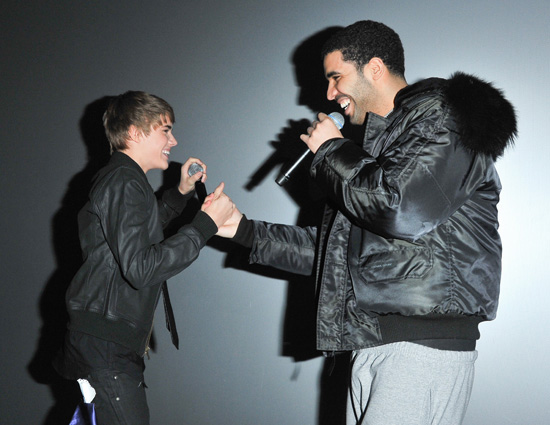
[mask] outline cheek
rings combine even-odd
[[[353,97],[354,91],[353,92],[353,87],[348,84],[347,84],[344,82],[342,82],[339,86],[339,92],[349,97]]]

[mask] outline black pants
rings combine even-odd
[[[150,416],[145,393],[145,386],[142,375],[140,379],[130,375],[112,370],[102,370],[97,372],[92,372],[87,379],[96,391],[96,395],[93,401],[95,405],[96,415],[98,425],[149,425]]]

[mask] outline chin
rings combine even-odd
[[[152,167],[152,169],[167,170],[169,165],[168,162],[163,162],[165,163],[159,163],[155,165],[157,166]]]
[[[354,125],[363,125],[365,121],[366,115],[359,116],[353,115],[349,117],[350,123]]]

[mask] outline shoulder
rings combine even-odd
[[[505,97],[503,92],[492,84],[472,75],[460,72],[456,72],[449,79],[435,78],[425,79],[404,88],[397,95],[395,101],[396,107],[405,112],[413,111],[412,115],[417,117],[423,114],[437,114],[448,110],[455,124],[460,143],[469,151],[486,155],[495,159],[501,156],[506,148],[512,144],[517,132],[517,123],[515,110],[512,105]]]
[[[123,164],[111,162],[97,174],[90,192],[90,199],[92,203],[112,202],[118,200],[133,198],[136,200],[150,197],[154,195],[153,191],[146,178],[143,172],[130,164]]]
[[[506,147],[510,146],[517,134],[517,123],[515,110],[511,103],[505,98],[503,91],[497,88],[493,84],[472,75],[458,72],[450,77],[444,91],[444,96],[456,117],[458,127],[462,142],[465,147],[475,152],[486,154],[496,159],[502,155]]]

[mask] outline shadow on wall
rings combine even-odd
[[[88,151],[88,162],[85,168],[71,179],[60,208],[52,219],[52,238],[58,267],[46,283],[39,302],[40,314],[43,322],[37,349],[28,366],[28,372],[36,382],[50,386],[55,402],[41,425],[55,425],[68,423],[81,397],[77,383],[60,378],[53,368],[52,362],[63,342],[67,318],[64,297],[67,287],[82,261],[78,237],[77,214],[86,202],[93,175],[110,159],[109,148],[102,124],[102,117],[110,98],[104,97],[91,103],[86,107],[80,122],[81,135]],[[227,253],[225,266],[288,281],[281,355],[293,358],[296,362],[308,360],[321,355],[315,348],[316,332],[316,302],[315,279],[311,277],[301,277],[260,266],[248,264],[248,250],[238,247],[229,241],[215,238],[208,242],[210,246]],[[297,101],[316,114],[321,111],[329,112],[336,107],[326,100],[326,85],[320,53],[322,43],[340,27],[330,27],[308,38],[294,50],[292,57],[299,93]],[[345,423],[345,410],[349,357],[345,355],[340,355],[326,360],[320,378],[319,420],[317,425],[337,425]],[[304,150],[306,146],[299,140],[299,135],[305,132],[309,124],[307,119],[297,121],[289,120],[275,141],[269,142],[275,150],[252,175],[245,187],[249,192],[253,190],[277,167],[285,171]],[[296,224],[300,226],[314,226],[319,225],[325,201],[322,193],[309,176],[308,163],[303,163],[284,188],[300,208]],[[179,178],[180,164],[173,163],[164,174],[163,187],[172,186]],[[171,230],[188,221],[200,206],[197,202],[196,208],[185,208],[190,215],[184,216],[171,226]],[[347,126],[343,131],[345,136],[352,138],[353,126]]]
[[[91,185],[92,176],[109,160],[109,145],[105,135],[102,123],[102,117],[110,98],[104,97],[87,105],[79,123],[82,138],[87,148],[88,157],[86,167],[73,177],[62,200],[61,206],[54,216],[51,223],[52,238],[57,267],[46,283],[39,301],[39,309],[42,322],[42,326],[36,351],[27,368],[30,375],[36,382],[50,387],[55,403],[42,423],[44,425],[56,425],[69,423],[76,406],[81,400],[81,394],[77,383],[61,378],[54,370],[52,362],[62,345],[68,318],[64,301],[66,289],[82,262],[78,233],[77,214],[86,202]]]
[[[308,360],[321,355],[316,349],[316,301],[315,278],[287,274],[248,264],[248,250],[234,248],[227,257],[226,266],[240,269],[259,274],[285,279],[289,281],[285,310],[282,346],[281,355],[293,358],[296,362]],[[329,113],[337,107],[326,99],[327,82],[324,76],[321,50],[325,41],[341,27],[330,27],[309,37],[294,50],[292,57],[298,91],[297,104],[307,106],[316,116],[319,111]],[[319,425],[337,425],[345,423],[345,413],[349,360],[349,355],[343,354],[325,360],[320,378]],[[299,136],[307,131],[310,120],[290,120],[279,134],[277,140],[269,142],[274,151],[251,176],[244,189],[253,191],[274,169],[279,168],[281,172],[286,171],[306,149]],[[312,156],[295,169],[291,178],[283,187],[300,208],[296,226],[316,226],[320,224],[325,202],[324,196],[309,175],[309,168]],[[361,130],[348,125],[343,131],[346,137],[354,138],[352,133]]]

